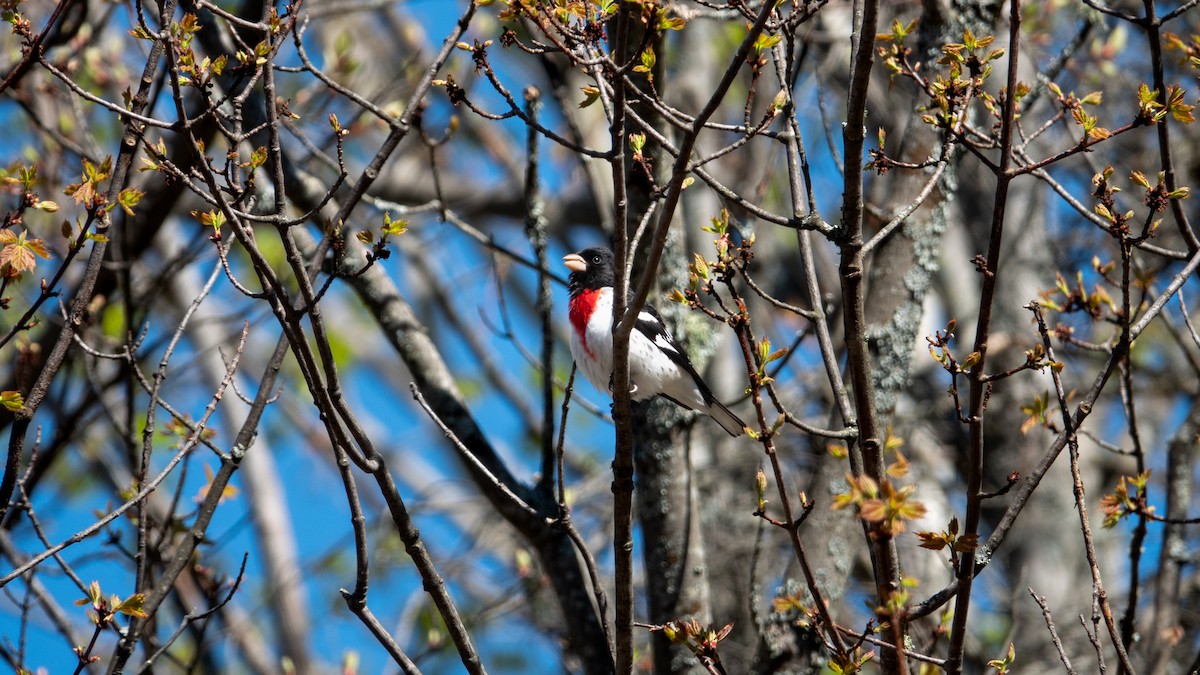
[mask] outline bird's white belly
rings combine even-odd
[[[611,290],[606,289],[597,300],[593,311],[582,337],[572,330],[571,348],[572,354],[585,377],[601,392],[610,392],[613,356],[612,331],[612,297]],[[663,393],[678,399],[682,396],[684,404],[692,404],[690,393],[666,391],[671,382],[678,382],[684,373],[663,352],[641,333],[635,330],[630,335],[629,355],[631,383],[634,387],[633,400],[644,400]]]
[[[642,334],[636,330],[631,333],[629,348],[630,376],[631,382],[636,389],[632,398],[636,400],[643,400],[662,393],[667,393],[668,384],[676,381],[683,375],[678,367],[656,346]]]

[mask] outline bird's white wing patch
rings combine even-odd
[[[654,325],[661,328],[662,324],[658,317],[646,311],[641,311],[638,316],[638,320],[647,323]]]
[[[660,349],[666,352],[674,353],[678,353],[678,351],[669,338],[664,334],[655,335],[654,342]]]

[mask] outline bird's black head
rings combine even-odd
[[[564,264],[572,271],[569,277],[569,290],[572,297],[584,290],[595,290],[600,288],[613,286],[615,278],[614,273],[614,257],[612,252],[606,248],[592,247],[563,257]]]

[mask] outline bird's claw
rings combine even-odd
[[[630,386],[629,394],[632,398],[638,391],[638,386],[634,383],[630,382]],[[608,388],[610,395],[613,393],[613,380],[612,376],[610,376]]]

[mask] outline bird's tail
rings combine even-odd
[[[723,428],[726,432],[735,437],[742,435],[746,426],[742,420],[719,401],[714,398],[702,409],[707,414]]]

